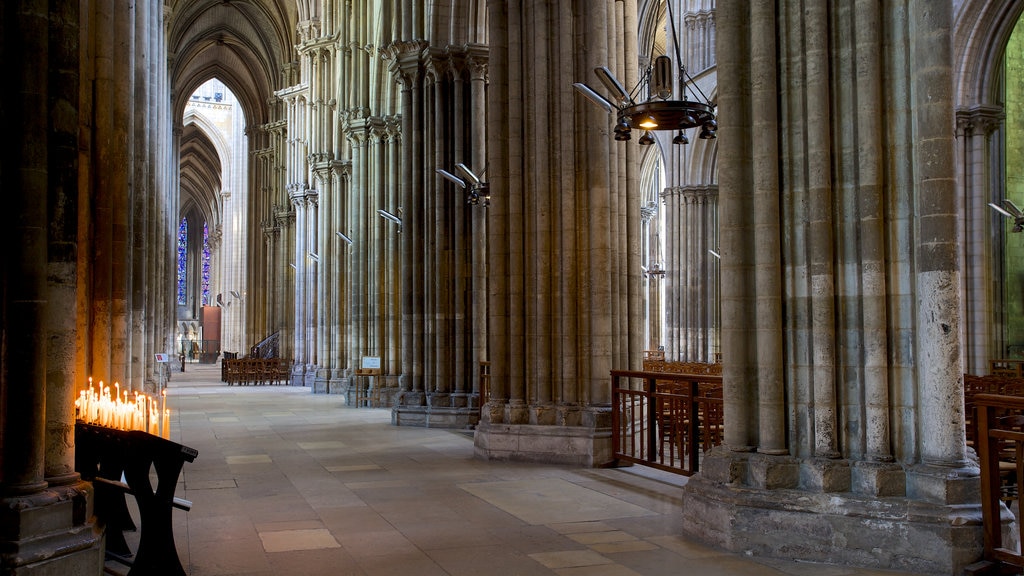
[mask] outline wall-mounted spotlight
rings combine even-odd
[[[238,291],[234,290],[231,290],[230,293],[234,298],[238,299],[242,298],[241,297]]]
[[[293,269],[297,270],[297,268],[295,264],[293,263],[289,263],[289,266]]]
[[[1007,198],[1002,200],[1003,207],[993,203],[987,204],[993,209],[1010,219],[1014,222],[1011,232],[1018,233],[1024,230],[1024,212],[1011,201]]]
[[[661,268],[659,263],[653,263],[649,269],[641,264],[641,269],[643,274],[645,278],[658,277],[664,277],[667,271]]]
[[[489,205],[490,196],[488,183],[484,182],[470,169],[465,164],[457,163],[456,167],[465,177],[460,177],[443,169],[438,169],[435,171],[467,192],[466,198],[467,204],[474,205],[480,204],[486,207]]]
[[[309,252],[308,255],[309,259],[313,261],[314,262],[319,263],[320,259],[319,255],[313,252]]]
[[[394,223],[398,225],[398,233],[401,233],[402,219],[386,210],[380,208],[377,212],[381,217]],[[401,211],[401,208],[398,209]]]
[[[713,256],[719,259],[721,259],[721,258],[720,254],[713,250],[709,249],[708,252]]]
[[[351,238],[345,234],[337,230],[336,235],[342,239],[346,244],[350,245],[354,244]]]

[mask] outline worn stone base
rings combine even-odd
[[[778,458],[778,465],[759,455],[730,455],[723,450],[706,456],[704,470],[690,479],[683,491],[683,531],[688,535],[730,551],[752,555],[936,574],[960,574],[964,568],[979,559],[983,544],[980,504],[953,501],[977,486],[977,479],[953,471],[943,474],[928,470],[908,471],[908,493],[927,492],[927,497],[883,496],[855,491],[825,491],[823,487],[845,488],[851,484],[844,464],[824,467],[817,463],[804,472],[804,483],[792,484],[793,458]],[[1017,534],[1012,515],[1004,511],[1004,533]],[[750,482],[765,477],[785,479],[779,482]],[[890,486],[877,491],[887,495],[897,491]],[[809,471],[814,480],[807,483]]]
[[[103,533],[94,523],[91,506],[92,498],[91,486],[84,482],[24,497],[0,498],[0,564],[3,574],[19,576],[94,576],[103,573],[104,557],[104,544]]]
[[[579,426],[539,425],[494,423],[482,420],[478,425],[474,436],[475,452],[478,457],[485,459],[527,461],[586,467],[606,466],[612,459],[611,429]]]
[[[408,426],[432,428],[459,429],[472,429],[479,420],[479,408],[439,406],[417,406],[397,405],[392,408],[392,424],[398,426]]]

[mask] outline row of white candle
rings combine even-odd
[[[162,391],[160,402],[146,395],[133,392],[131,398],[128,390],[121,392],[119,383],[115,382],[113,390],[100,380],[98,389],[94,388],[92,377],[89,377],[89,390],[82,390],[75,402],[77,419],[87,423],[122,430],[139,430],[168,439],[170,435],[170,422],[169,411],[166,407],[166,390]]]

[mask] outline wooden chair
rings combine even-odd
[[[280,376],[280,382],[284,385],[290,385],[291,363],[288,359],[280,358],[278,361],[278,369]]]
[[[701,432],[702,448],[704,452],[710,451],[712,447],[720,445],[722,443],[724,432],[724,407],[722,397],[719,395],[718,397],[708,396],[702,399],[701,404],[703,411],[701,422]]]
[[[222,367],[223,377],[229,386],[240,383],[240,366],[238,360],[228,359],[224,359],[222,362]]]
[[[1008,503],[1019,498],[1019,483],[1022,477],[1021,469],[1024,464],[1024,442],[1016,442],[1005,440],[1000,440],[999,448],[1000,499]],[[1014,414],[997,418],[997,429],[1010,430],[1017,432],[1024,432],[1024,415]]]

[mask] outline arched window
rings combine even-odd
[[[177,243],[177,304],[181,306],[187,305],[187,274],[186,270],[187,258],[188,228],[187,218],[183,217],[179,224]]]
[[[202,259],[202,271],[201,302],[204,307],[210,305],[210,257],[209,234],[208,223],[204,221],[203,232]]]

